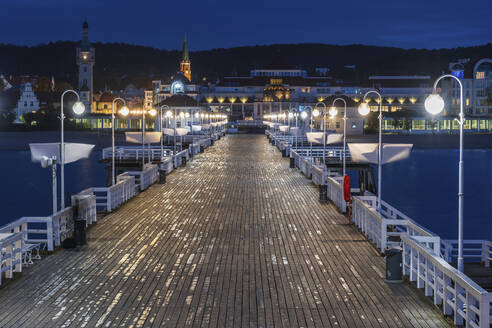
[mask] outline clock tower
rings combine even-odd
[[[191,65],[188,52],[187,41],[186,36],[185,34],[183,46],[182,59],[180,63],[180,72],[182,72],[185,77],[191,82]]]
[[[95,50],[89,41],[88,34],[88,24],[85,20],[82,26],[82,39],[77,49],[77,57],[76,61],[79,68],[78,81],[78,85],[80,97],[85,106],[87,111],[90,112],[92,111],[93,94],[93,67],[95,63]]]

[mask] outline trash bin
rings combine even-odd
[[[386,254],[386,277],[385,281],[389,283],[399,283],[403,281],[402,268],[402,249],[399,247],[394,247],[387,250],[385,256]]]
[[[185,167],[187,163],[187,157],[185,156],[182,157],[181,166],[184,167]]]
[[[327,185],[320,185],[319,188],[319,201],[322,203],[327,203],[328,199],[327,194]]]
[[[290,168],[295,168],[295,158],[291,157],[290,160]]]
[[[164,170],[160,169],[159,172],[159,184],[164,184],[166,181],[166,170]]]
[[[86,236],[86,220],[84,219],[78,219],[74,221],[74,238],[76,245],[84,245],[87,243]]]

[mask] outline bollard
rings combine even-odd
[[[320,185],[319,188],[319,199],[320,203],[326,203],[328,202],[327,189],[327,185]]]
[[[290,168],[295,168],[295,158],[291,157],[290,160]]]
[[[74,222],[74,236],[75,244],[81,246],[79,245],[84,245],[87,243],[86,236],[86,232],[87,224],[85,219],[76,219]]]
[[[181,165],[183,167],[185,167],[187,163],[187,159],[185,155],[184,157],[183,155]]]
[[[283,149],[282,152],[282,156],[283,158],[287,157],[287,149]]]
[[[202,153],[204,152],[204,146],[200,146],[200,148],[199,152]]]
[[[164,170],[159,170],[159,184],[165,184],[166,180],[166,171]]]

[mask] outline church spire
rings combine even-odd
[[[190,81],[191,81],[191,64],[188,51],[186,35],[185,34],[183,46],[182,59],[180,63],[180,72],[182,72],[185,77]]]
[[[187,40],[186,35],[185,33],[183,45],[182,60],[184,62],[188,62],[190,61],[189,58],[187,43]]]
[[[80,46],[82,51],[90,51],[88,50],[92,47],[91,46],[88,36],[88,25],[87,21],[84,21],[82,27],[82,37],[81,44]]]

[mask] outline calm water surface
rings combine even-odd
[[[407,160],[383,166],[383,183],[382,198],[390,204],[442,237],[456,239],[457,235],[457,212],[458,170],[458,150],[447,149],[427,150],[412,150],[411,157]],[[22,216],[44,216],[51,213],[51,171],[40,167],[39,163],[31,163],[29,151],[0,151],[0,178],[3,188],[0,188],[0,195],[2,202],[2,211],[0,215],[0,226]],[[485,150],[466,150],[464,155],[465,167],[464,236],[468,238],[492,239],[492,149]],[[89,159],[66,165],[66,193],[72,194],[88,187],[105,185],[106,175],[103,164],[98,163],[101,151],[94,151]]]

